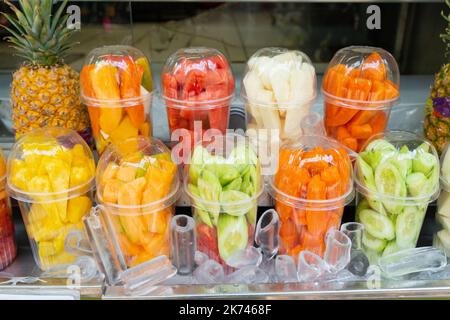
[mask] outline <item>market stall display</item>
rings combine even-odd
[[[170,221],[174,212],[174,204],[178,197],[179,182],[177,166],[171,159],[170,152],[166,146],[159,140],[141,136],[129,138],[116,145],[112,144],[106,149],[99,161],[96,178],[97,192],[97,199],[100,207],[96,215],[101,216],[107,229],[105,237],[118,244],[117,254],[124,263],[124,268],[129,268],[163,255],[170,257]]]
[[[72,252],[68,252],[66,243],[68,234],[72,231],[83,231],[82,218],[91,209],[94,185],[95,165],[91,150],[82,138],[75,131],[61,128],[34,129],[20,137],[9,153],[7,168],[7,186],[11,197],[17,200],[21,211],[36,263],[41,269],[46,270],[59,265],[72,263],[77,257]]]
[[[200,134],[209,129],[216,129],[224,134],[228,126],[230,105],[234,94],[235,83],[231,68],[226,58],[222,53],[215,49],[200,47],[192,47],[178,50],[168,58],[164,66],[161,77],[162,81],[161,86],[162,94],[166,107],[170,132],[172,133],[179,129],[186,129],[191,136],[192,146],[198,137],[194,137],[195,133]],[[199,129],[194,132],[196,122]]]
[[[296,259],[301,251],[307,250],[322,257],[325,251],[325,235],[330,228],[339,229],[344,208],[354,197],[353,188],[352,167],[349,155],[344,147],[335,141],[326,137],[318,136],[303,136],[293,141],[287,142],[281,146],[279,163],[277,173],[269,178],[269,192],[275,201],[275,207],[281,219],[281,226],[279,231],[280,241],[280,252],[290,255]]]
[[[190,163],[186,168],[185,189],[191,200],[193,214],[196,222],[197,240],[197,249],[207,255],[212,259],[226,266],[230,257],[243,250],[253,245],[257,211],[257,200],[263,190],[263,183],[260,173],[260,166],[258,158],[245,137],[233,134],[216,137],[215,142],[196,144]]]
[[[152,128],[150,114],[151,110],[153,86],[149,59],[139,50],[129,46],[106,46],[94,49],[87,56],[80,77],[81,94],[82,100],[88,109],[93,133],[97,150],[101,155],[109,143],[118,143],[125,139],[140,135],[150,137]]]
[[[357,195],[357,201],[356,220],[364,224],[363,246],[365,251],[372,263],[376,263],[378,258],[403,249],[415,248],[426,212],[429,203],[436,199],[439,194],[439,178],[440,166],[436,151],[430,143],[411,133],[399,131],[392,131],[371,137],[356,161],[355,176]]]
[[[399,87],[399,72],[397,63],[391,54],[380,48],[356,46],[350,46],[338,51],[328,65],[322,84],[322,92],[324,96],[324,105],[325,125],[327,134],[353,150],[359,152],[370,137],[385,130],[388,122],[391,109],[398,101],[400,96]]]

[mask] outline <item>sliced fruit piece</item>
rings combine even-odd
[[[236,251],[244,250],[248,243],[248,229],[246,220],[245,216],[233,216],[226,214],[221,213],[219,217],[217,225],[217,232],[219,253],[221,258],[225,261]]]
[[[425,211],[417,207],[413,206],[406,206],[401,214],[397,217],[395,229],[396,233],[396,242],[399,248],[405,248],[403,249],[415,247],[422,226],[423,218],[424,220]]]
[[[387,242],[386,240],[376,238],[372,236],[368,232],[364,232],[363,234],[362,241],[363,245],[367,248],[376,252],[381,252],[385,249]]]
[[[379,239],[391,240],[395,238],[395,233],[394,226],[389,218],[370,209],[365,209],[367,210],[362,210],[359,214],[360,221],[364,224],[366,231],[371,235]]]

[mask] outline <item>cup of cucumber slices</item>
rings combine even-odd
[[[363,238],[363,246],[366,253],[373,264],[377,263],[379,257],[416,246],[426,212],[429,203],[437,199],[440,190],[439,183],[440,164],[436,150],[429,142],[412,133],[401,131],[392,131],[376,135],[369,139],[356,161],[355,170],[355,179],[357,195],[356,221],[361,222],[365,227]]]
[[[197,250],[206,254],[209,258],[217,261],[227,268],[229,258],[253,244],[257,212],[257,200],[263,189],[263,182],[260,170],[260,162],[255,152],[249,143],[248,138],[236,134],[229,133],[215,137],[212,142],[201,142],[195,146],[189,164],[185,166],[184,188],[191,201],[192,210],[196,225]]]

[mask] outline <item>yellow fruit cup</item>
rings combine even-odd
[[[11,197],[17,200],[21,211],[36,263],[43,270],[48,270],[58,266],[73,263],[78,257],[72,251],[68,250],[67,237],[71,231],[83,231],[82,217],[89,212],[92,206],[93,192],[95,185],[95,165],[92,152],[81,136],[72,130],[60,128],[45,128],[33,130],[22,136],[14,145],[8,158],[7,169],[7,186]]]
[[[128,46],[105,46],[93,50],[88,55],[80,76],[81,95],[83,103],[88,107],[92,130],[98,152],[102,154],[109,143],[118,143],[122,140],[140,135],[150,137],[151,133],[151,121],[150,117],[153,86],[149,60],[138,49]]]
[[[127,139],[118,145],[111,144],[105,151],[99,161],[96,178],[97,192],[97,198],[99,205],[99,210],[95,210],[86,220],[99,221],[109,243],[117,244],[114,249],[106,249],[114,252],[114,260],[119,262],[121,271],[136,266],[160,256],[170,257],[170,221],[174,213],[174,204],[178,197],[179,185],[178,166],[172,161],[169,149],[159,140],[141,136]],[[132,151],[124,146],[134,145],[137,151]],[[88,223],[88,229],[95,229],[96,221],[90,226]]]

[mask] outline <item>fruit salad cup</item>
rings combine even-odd
[[[7,267],[14,259],[17,253],[17,249],[15,240],[14,235],[14,225],[12,217],[12,212],[9,198],[8,194],[6,190],[6,165],[2,150],[0,148],[0,271]]]
[[[174,213],[174,204],[178,197],[179,181],[177,166],[171,159],[170,151],[160,140],[144,137],[136,137],[125,140],[120,144],[108,146],[99,161],[96,179],[97,189],[97,198],[102,210],[101,214],[106,225],[109,229],[108,237],[114,243],[118,244],[117,252],[119,261],[123,261],[125,268],[133,267],[162,255],[170,257],[170,220]],[[122,145],[133,146],[133,148],[123,148]]]
[[[439,159],[433,146],[413,133],[398,131],[392,131],[373,136],[367,143],[356,160],[355,175],[357,198],[356,220],[364,224],[363,245],[365,251],[372,263],[377,263],[379,257],[393,253],[403,249],[414,248],[417,242],[428,205],[439,196],[439,174],[440,170]]]
[[[349,155],[344,147],[334,140],[321,136],[302,136],[295,141],[285,143],[281,146],[279,164],[277,173],[269,178],[268,184],[269,192],[275,201],[275,209],[279,213],[281,224],[279,233],[280,239],[280,247],[279,252],[290,255],[296,259],[301,251],[307,250],[323,257],[325,250],[325,237],[330,228],[339,229],[345,205],[352,201],[354,196],[353,188],[352,165]]]
[[[247,120],[247,134],[259,144],[271,141],[270,145],[274,145],[279,148],[279,141],[295,137],[302,133],[301,122],[304,116],[308,114],[313,101],[316,96],[316,77],[315,70],[308,56],[302,52],[283,48],[263,48],[258,51],[249,59],[241,86],[241,96],[246,106]],[[260,129],[277,130],[274,134]]]
[[[197,249],[226,267],[228,259],[238,254],[253,244],[257,210],[257,200],[263,189],[263,183],[260,173],[260,166],[258,158],[245,137],[234,134],[228,134],[224,136],[217,136],[213,143],[201,143],[196,145],[190,163],[185,168],[184,188],[190,198],[197,231]]]
[[[70,264],[76,260],[77,256],[68,250],[66,244],[68,234],[73,231],[83,231],[82,217],[90,211],[92,204],[95,170],[94,158],[90,149],[81,136],[72,130],[60,128],[45,128],[33,130],[22,136],[14,145],[8,157],[7,172],[7,183],[10,195],[17,200],[21,211],[36,263],[44,271],[60,265]]]
[[[324,96],[324,105],[325,125],[327,134],[358,153],[371,136],[384,131],[388,123],[391,107],[398,102],[400,96],[399,89],[399,73],[398,66],[393,56],[385,50],[379,48],[358,46],[351,46],[338,51],[329,64],[324,76],[322,84],[322,92]]]
[[[434,235],[433,242],[434,246],[444,250],[449,257],[450,255],[450,156],[449,147],[448,143],[446,147],[443,151],[441,157],[441,173],[440,177],[441,189],[442,189],[437,203],[436,221],[440,226],[440,230]]]
[[[234,78],[229,63],[223,54],[215,49],[200,47],[179,49],[168,58],[163,68],[161,89],[163,98],[166,104],[170,134],[179,129],[188,130],[191,135],[191,140],[193,145],[196,138],[193,133],[201,134],[207,129],[218,129],[223,135],[228,127],[230,103],[234,95]],[[199,129],[195,130],[196,122]]]
[[[88,55],[80,75],[80,81],[82,101],[88,108],[93,133],[97,150],[101,154],[109,143],[118,143],[124,139],[140,135],[150,137],[151,133],[151,121],[150,117],[153,87],[149,61],[142,52],[135,48],[127,46],[105,46],[93,50]]]

